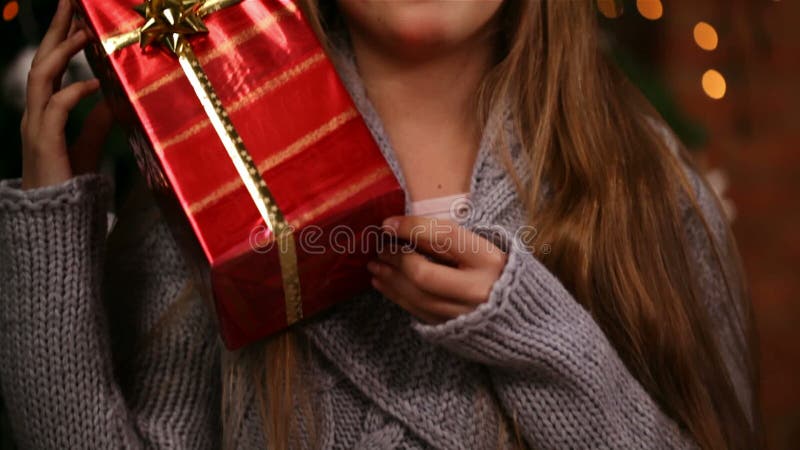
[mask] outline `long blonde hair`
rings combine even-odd
[[[748,422],[747,412],[757,404],[754,398],[741,405],[726,370],[708,313],[704,309],[698,279],[690,264],[679,196],[688,196],[694,213],[703,218],[682,165],[693,166],[683,147],[676,156],[650,122],[659,116],[614,68],[600,50],[596,14],[592,1],[506,1],[499,13],[501,50],[496,66],[488,73],[478,93],[479,114],[484,124],[503,99],[511,99],[515,130],[529,158],[530,183],[518,183],[540,241],[550,243],[552,252],[541,260],[591,313],[602,328],[633,376],[671,418],[705,449],[758,447],[757,426]],[[310,407],[308,380],[299,379],[306,349],[296,332],[290,329],[240,353],[225,355],[223,409],[226,447],[235,445],[231,436],[239,430],[248,394],[257,398],[269,448],[288,449],[301,426],[306,435],[315,436],[315,410]],[[732,311],[743,311],[731,320],[741,325],[751,386],[756,384],[751,316],[739,260],[729,230],[721,243],[715,241],[708,225],[702,220],[726,283]],[[339,21],[335,2],[303,0],[297,2],[323,43],[330,28]],[[546,202],[539,191],[545,180],[552,189]],[[510,161],[507,145],[502,146],[504,160]]]

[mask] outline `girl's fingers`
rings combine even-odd
[[[443,319],[436,316],[419,307],[416,303],[408,301],[416,294],[409,284],[404,285],[400,285],[393,280],[389,281],[388,277],[382,276],[373,276],[372,281],[373,287],[399,306],[415,316],[428,323],[435,323],[439,322]]]
[[[379,254],[379,259],[399,271],[409,280],[420,289],[437,296],[454,299],[467,304],[477,304],[483,302],[487,297],[490,286],[481,286],[482,278],[458,269],[430,261],[420,254],[416,252],[409,253],[384,251]]]
[[[372,265],[374,277],[374,286],[391,300],[408,311],[412,314],[429,323],[439,323],[466,313],[474,309],[474,305],[463,304],[449,299],[429,294],[419,289],[413,282],[390,266],[379,263],[377,267]]]
[[[113,119],[110,109],[104,100],[100,100],[85,119],[83,127],[75,143],[70,150],[70,156],[71,166],[74,174],[80,174],[95,171],[97,167],[102,147],[109,132],[113,124]]]
[[[42,130],[63,130],[67,120],[69,112],[77,105],[79,101],[97,91],[99,87],[99,82],[96,78],[88,81],[77,82],[66,87],[52,96],[42,117]]]
[[[430,323],[440,323],[468,313],[474,310],[475,306],[452,302],[446,299],[433,297],[426,302],[423,307],[427,313],[439,319]]]
[[[43,110],[48,103],[53,92],[53,88],[56,77],[61,77],[71,58],[85,46],[88,36],[84,31],[79,31],[68,39],[62,42],[50,53],[32,66],[29,76],[27,92],[27,105],[30,112],[29,120],[38,123],[38,119]]]
[[[71,36],[80,29],[78,26],[78,22],[74,19],[72,19],[70,25],[69,30],[67,34],[67,38]]]
[[[449,220],[444,220],[413,216],[395,216],[387,219],[384,223],[384,228],[387,232],[407,241],[413,246],[423,252],[444,260],[471,267],[480,267],[490,264],[500,264],[504,259],[504,253],[487,240]]]
[[[61,89],[61,85],[63,80],[64,74],[67,68],[68,64],[63,67],[64,68],[59,75],[55,76],[53,80],[53,87],[52,92],[55,92]],[[71,39],[77,32],[81,30],[78,26],[77,22],[73,19],[70,25],[69,32],[67,33],[66,40]]]
[[[34,58],[34,63],[48,54],[61,42],[66,38],[72,22],[72,6],[69,0],[59,0],[56,12],[48,30],[41,42]]]

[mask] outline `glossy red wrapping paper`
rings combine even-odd
[[[369,287],[365,263],[374,257],[378,226],[386,216],[403,213],[404,194],[315,36],[292,1],[246,0],[211,14],[204,19],[209,33],[190,38],[192,48],[288,222],[295,228],[303,317],[308,317]],[[96,40],[86,53],[118,118],[127,126],[136,157],[177,238],[187,252],[207,293],[212,295],[222,337],[228,348],[236,349],[288,326],[276,246],[263,245],[272,238],[177,60],[167,52],[131,45],[106,56],[99,41],[137,28],[145,21],[133,10],[136,0],[75,0]]]

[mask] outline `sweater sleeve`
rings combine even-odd
[[[106,215],[110,194],[109,184],[98,176],[81,176],[57,186],[21,191],[18,181],[4,181],[0,188],[0,349],[3,361],[0,376],[15,438],[21,446],[28,448],[102,448],[108,446],[108,439],[129,443],[136,440],[122,397],[112,380],[111,360],[99,309],[100,274],[106,230]]]
[[[70,448],[204,448],[212,443],[208,435],[216,432],[215,424],[205,420],[214,398],[202,385],[212,383],[207,375],[191,369],[200,365],[188,363],[201,357],[210,360],[210,356],[197,353],[185,342],[195,337],[187,333],[178,340],[173,334],[160,340],[170,343],[147,353],[142,358],[159,364],[137,364],[135,379],[154,381],[131,386],[137,393],[130,399],[126,398],[114,372],[109,328],[102,287],[107,227],[106,213],[111,194],[108,181],[99,175],[82,175],[57,186],[21,191],[18,180],[0,181],[0,361],[0,386],[6,403],[15,440],[21,448],[53,449]],[[133,301],[140,303],[152,288],[141,283]],[[172,364],[172,378],[167,380],[154,368]],[[181,385],[179,389],[168,388],[167,381]],[[152,395],[164,391],[170,395]]]
[[[487,366],[501,402],[507,411],[514,411],[526,442],[548,448],[693,448],[697,445],[660,408],[627,369],[601,328],[552,273],[520,244],[510,245],[507,265],[491,291],[488,301],[469,313],[440,324],[429,325],[414,319],[413,327],[425,338],[465,358]],[[724,307],[719,285],[720,272],[714,270],[706,234],[698,232],[699,220],[687,220],[692,250],[702,272],[700,277],[712,314]],[[717,224],[723,219],[706,191],[699,198],[704,214]],[[719,324],[717,337],[726,344],[734,341],[729,324]],[[732,364],[728,366],[734,380],[744,380],[743,366]],[[742,391],[741,397],[744,402],[748,394]],[[744,348],[728,350],[744,353]]]

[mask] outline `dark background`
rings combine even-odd
[[[800,25],[800,3],[789,0],[701,0],[662,3],[658,0],[596,0],[607,45],[622,68],[657,107],[707,172],[730,214],[753,294],[761,341],[762,404],[770,449],[800,449],[800,311],[800,277],[796,268],[800,255],[800,239],[796,231],[800,221],[800,86]],[[56,0],[0,0],[3,15],[0,24],[0,151],[0,179],[20,176],[19,125],[25,78],[30,58],[54,11]],[[102,170],[115,174],[119,199],[123,196],[136,167],[121,133],[116,130],[107,146]],[[719,99],[710,98],[700,81],[709,68],[717,71],[725,78],[725,95]],[[712,25],[719,40],[714,50],[702,50],[692,32],[700,20]],[[0,399],[0,450],[15,448]],[[68,126],[68,135],[73,137],[94,100],[87,100],[73,113]],[[76,59],[67,76],[74,79],[89,76],[85,65]]]

